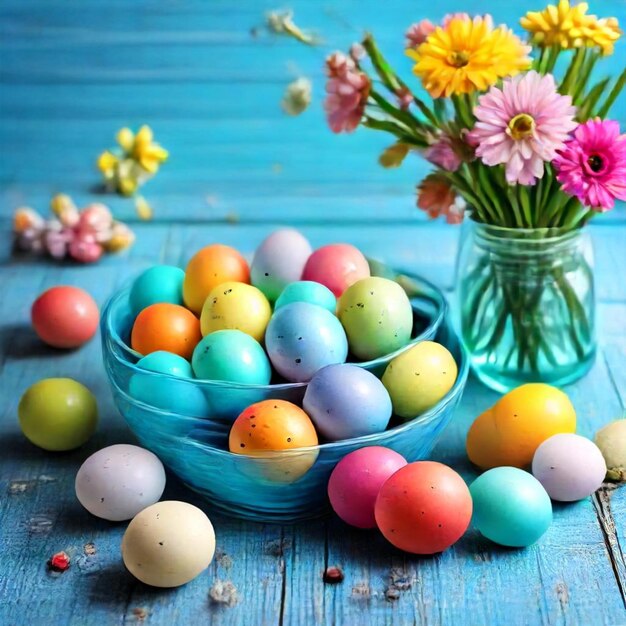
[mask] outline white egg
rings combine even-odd
[[[83,464],[76,475],[75,486],[77,498],[86,509],[95,516],[112,521],[119,521],[131,519],[142,510],[158,501],[164,491],[166,478],[164,468],[158,457],[151,452],[137,446],[126,444],[118,444],[101,449],[90,456]]]
[[[251,283],[262,291],[271,302],[275,301],[287,284],[300,280],[305,264],[312,252],[311,244],[297,229],[285,228],[276,231],[269,235],[260,245],[255,252],[251,267]]]
[[[199,508],[187,503],[176,501],[162,501],[142,510],[130,523],[124,535],[122,543],[122,555],[125,566],[137,578],[146,584],[157,587],[176,587],[187,583],[204,571],[212,561],[215,550],[215,536],[213,527],[209,519]]]

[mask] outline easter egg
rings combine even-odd
[[[262,291],[270,301],[275,301],[285,286],[292,282],[300,280],[306,261],[312,253],[312,249],[307,239],[295,229],[285,228],[272,233],[262,242],[255,252],[251,266],[251,282]]]
[[[567,395],[555,387],[541,383],[530,383],[521,386],[504,395],[491,409],[488,417],[480,417],[481,423],[470,428],[467,441],[467,450],[470,460],[482,469],[505,465],[522,468],[529,466],[538,446],[554,434],[576,432],[576,418],[575,411]]]
[[[328,365],[345,362],[348,351],[346,335],[338,319],[327,310],[315,305],[302,302],[296,302],[282,307],[275,312],[268,325],[265,338],[266,349],[273,365],[280,375],[292,382],[308,382],[318,370]]]
[[[413,312],[408,296],[402,287],[394,281],[378,277],[369,277],[360,280],[348,287],[343,293],[338,302],[338,316],[347,334],[350,352],[361,360],[371,360],[395,351],[407,344],[411,337],[413,322]]]
[[[313,252],[306,262],[302,275],[302,280],[319,282],[324,285],[338,298],[351,285],[359,280],[370,276],[370,270],[368,262],[360,251],[351,244],[339,243],[324,246]]]
[[[208,414],[208,405],[205,397],[201,390],[188,381],[194,378],[191,363],[179,355],[163,351],[156,351],[140,359],[136,365],[140,369],[180,378],[181,382],[170,378],[138,373],[132,375],[129,385],[129,393],[134,399],[154,407],[182,415],[203,417]]]
[[[23,433],[34,445],[49,451],[65,451],[77,448],[86,442],[95,431],[98,419],[96,399],[87,388],[73,379],[65,378],[50,378],[41,380],[29,387],[20,400],[18,408],[19,423]]]
[[[231,329],[236,329],[248,334],[258,341],[262,343],[266,328],[272,313],[270,305],[267,299],[259,289],[248,284],[236,282],[225,282],[211,290],[203,306],[200,320],[202,334],[206,335],[218,330]]]
[[[276,310],[288,304],[295,302],[304,302],[320,306],[335,314],[337,306],[337,300],[333,293],[326,287],[319,283],[311,281],[298,281],[290,284],[285,287],[278,297],[273,308]]]
[[[469,490],[459,474],[447,466],[440,463],[428,461],[421,461],[407,464],[394,473],[383,485],[378,494],[375,505],[375,516],[378,527],[387,540],[396,547],[407,552],[418,554],[432,554],[444,551],[458,540],[465,532],[470,522],[472,514],[472,501]]]
[[[340,460],[333,470],[328,483],[328,494],[331,505],[336,514],[345,522],[359,528],[373,528],[377,525],[374,512],[376,499],[381,488],[385,481],[398,470],[407,464],[406,460],[399,454],[391,449],[379,446],[370,446],[353,451]]]
[[[157,265],[148,269],[136,278],[132,285],[129,297],[131,309],[134,315],[153,304],[160,303],[169,303],[179,305],[183,305],[182,291],[185,274],[181,268],[165,265]]]
[[[199,315],[206,299],[211,290],[218,285],[225,282],[235,282],[250,283],[250,274],[247,262],[239,252],[231,247],[219,244],[213,244],[203,248],[192,257],[186,268],[183,286],[183,298],[186,305],[190,310]]]
[[[473,524],[482,535],[498,544],[511,547],[526,547],[536,542],[548,529],[552,521],[552,508],[550,498],[538,480],[530,474],[520,469],[512,467],[497,467],[486,472],[474,480],[470,487],[470,491],[474,505]]]
[[[215,533],[209,518],[198,508],[188,503],[176,501],[163,501],[154,504],[144,509],[133,518],[124,534],[121,546],[123,561],[130,573],[143,583],[156,587],[166,588],[180,586],[194,579],[208,567],[213,558],[215,550]]]
[[[238,330],[220,330],[205,336],[197,345],[192,358],[192,366],[197,379],[224,381],[255,385],[268,385],[271,378],[271,367],[268,359],[261,345],[249,335]]]
[[[455,384],[458,372],[456,363],[451,353],[443,345],[430,341],[422,341],[403,352],[392,360],[387,367],[383,375],[382,380],[391,397],[394,413],[402,418],[411,419],[423,413],[434,406],[445,397]]]
[[[350,364],[338,364],[324,367],[315,374],[307,386],[302,407],[311,418],[320,434],[331,441],[351,438],[384,431],[387,426],[392,412],[391,400],[387,391],[379,379],[367,370]]]
[[[532,461],[532,473],[542,485],[552,499],[559,501],[576,501],[587,497],[596,491],[603,483],[606,473],[606,465],[601,452],[591,440],[575,434],[565,433],[551,436],[538,446]]]
[[[156,351],[165,351],[180,355],[185,359],[189,359],[201,338],[200,323],[193,313],[181,306],[168,303],[156,303],[141,311],[135,320],[131,334],[131,347],[142,355],[147,355]]]
[[[65,349],[79,347],[93,337],[97,330],[99,319],[99,311],[97,305],[91,296],[84,290],[71,286],[58,286],[47,290],[36,299],[31,308],[31,319],[34,330],[42,341],[51,346]]]
[[[166,478],[164,468],[160,460],[151,452],[137,446],[126,444],[117,444],[101,449],[90,456],[81,466],[76,476],[75,483],[76,496],[83,507],[97,517],[112,521],[119,521],[131,519],[142,510],[158,501],[164,491]]]
[[[615,481],[624,481],[626,478],[626,419],[620,419],[612,422],[603,427],[596,433],[595,442],[604,457],[607,468],[607,479]]]

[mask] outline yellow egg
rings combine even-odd
[[[250,285],[238,282],[225,282],[213,288],[206,299],[201,314],[201,331],[203,336],[219,330],[232,329],[239,330],[251,336],[259,342],[263,341],[267,325],[271,316],[271,308],[269,302],[260,290]]]
[[[448,393],[455,383],[458,371],[456,363],[450,352],[443,345],[429,341],[423,341],[410,348],[392,360],[385,371],[382,380],[391,397],[395,414],[406,419],[411,419],[423,413],[436,404]]]

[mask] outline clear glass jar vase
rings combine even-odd
[[[526,382],[543,382],[558,386],[569,383],[583,376],[592,365],[596,353],[593,257],[590,235],[583,229],[565,231],[558,229],[509,229],[469,221],[465,227],[457,261],[457,291],[462,341],[469,353],[473,372],[488,386],[499,391],[506,391]]]

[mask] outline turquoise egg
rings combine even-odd
[[[180,381],[169,378],[157,377],[151,375],[135,374],[131,377],[129,385],[129,392],[132,397],[144,403],[166,411],[183,415],[203,417],[208,414],[208,405],[205,397],[201,390],[189,381],[194,378],[191,364],[184,358],[176,354],[164,351],[156,351],[138,360],[137,367],[152,372],[164,374],[181,379]]]
[[[312,281],[300,281],[291,283],[284,288],[275,303],[275,311],[281,307],[294,302],[304,302],[322,307],[335,314],[337,303],[335,295],[325,286],[319,283]]]
[[[470,486],[470,491],[473,501],[473,524],[482,535],[498,544],[511,547],[526,547],[536,542],[548,529],[552,521],[552,508],[550,498],[540,482],[529,473],[515,467],[497,467],[486,472],[477,478]]]
[[[271,366],[268,358],[260,344],[248,334],[238,330],[221,330],[210,333],[199,342],[194,350],[192,358],[192,367],[197,378],[206,380],[223,381],[255,385],[268,385],[271,378]]]
[[[165,265],[156,265],[145,271],[134,281],[130,293],[130,305],[134,315],[152,304],[165,302],[179,305],[183,305],[182,291],[185,274],[181,268]]]

